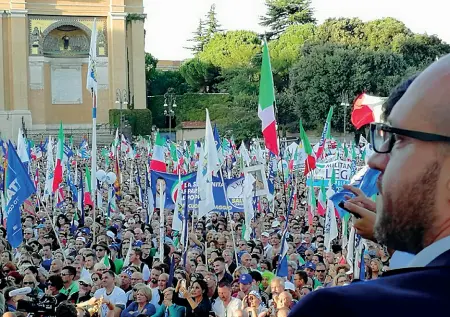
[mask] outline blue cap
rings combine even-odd
[[[305,268],[307,268],[311,269],[315,271],[316,270],[316,266],[315,264],[311,262],[307,262],[305,265]]]
[[[239,283],[241,283],[245,285],[248,285],[252,283],[253,279],[251,275],[249,274],[241,274],[239,279]]]

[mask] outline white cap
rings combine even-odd
[[[285,290],[288,290],[295,291],[295,286],[292,282],[286,281],[285,284]]]

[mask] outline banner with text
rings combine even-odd
[[[160,204],[160,188],[161,188],[165,197],[165,202],[164,207],[168,209],[174,209],[178,188],[179,179],[178,175],[165,173],[161,172],[151,171],[151,183],[155,204],[155,208],[159,208]],[[244,177],[239,178],[227,179],[224,180],[228,199],[229,208],[231,212],[244,212],[243,199],[243,187]],[[189,173],[191,174],[182,175],[182,182],[187,183],[188,209],[190,211],[198,209],[199,196],[196,181],[196,173]],[[215,209],[212,211],[220,212],[224,212],[227,210],[227,206],[221,180],[219,177],[213,177],[213,192],[215,203]],[[184,191],[182,200],[184,206],[185,194]]]
[[[351,169],[352,161],[336,160],[333,161],[324,163],[317,163],[316,168],[314,172],[314,186],[321,186],[323,179],[326,188],[327,187],[332,175],[333,167],[335,171],[336,182],[336,186],[339,188],[346,184],[350,183]],[[311,183],[311,180],[308,177],[307,182],[308,187]]]

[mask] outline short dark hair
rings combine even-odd
[[[67,301],[62,301],[56,308],[56,316],[75,317],[77,317],[77,311],[75,305]]]
[[[306,284],[308,281],[308,276],[306,272],[301,270],[299,270],[294,273],[299,276],[304,282]]]
[[[48,282],[52,284],[51,285],[55,287],[58,291],[63,288],[64,283],[61,276],[59,275],[51,275],[50,277],[49,275]]]
[[[224,263],[225,263],[225,259],[223,257],[219,256],[215,258],[213,262],[213,263],[218,261]]]
[[[252,271],[249,273],[253,280],[255,280],[257,282],[262,282],[262,276],[259,272],[255,271]]]
[[[418,74],[417,74],[402,82],[395,87],[390,94],[387,100],[384,102],[383,107],[382,120],[386,121],[395,105],[403,96],[407,90],[413,82],[418,76]]]
[[[142,250],[139,248],[136,247],[132,249],[135,253],[138,257],[139,255],[140,260],[142,257]]]
[[[218,284],[218,288],[222,288],[224,287],[231,288],[231,284],[230,283],[226,281],[223,281]]]
[[[30,270],[33,274],[37,276],[38,274],[38,269],[37,267],[32,265],[33,266],[28,266],[26,269]]]
[[[64,270],[65,270],[69,271],[70,275],[76,276],[76,271],[75,267],[68,265],[69,266],[65,266],[61,269]]]

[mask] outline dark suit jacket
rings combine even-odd
[[[448,313],[450,305],[450,250],[439,256],[424,268],[409,268],[394,270],[387,272],[379,279],[356,283],[345,286],[320,289],[309,294],[298,302],[290,313],[288,317],[307,317],[334,316],[338,315],[347,317],[356,316],[370,317],[389,316],[401,317],[422,316],[438,316]]]

